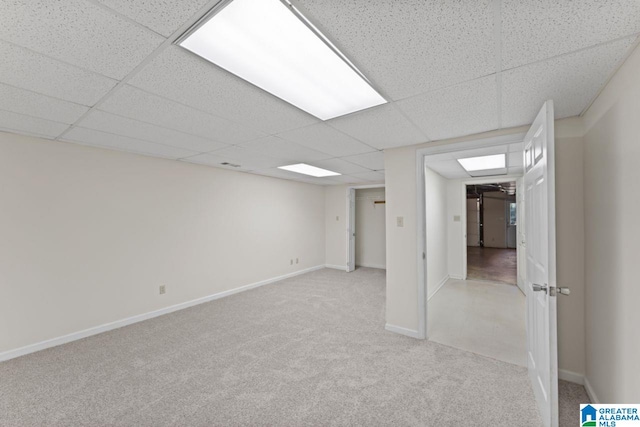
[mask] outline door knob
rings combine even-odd
[[[566,295],[570,295],[570,288],[566,287],[560,287],[556,288],[556,293],[559,294]]]

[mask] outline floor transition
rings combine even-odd
[[[21,426],[63,426],[88,425],[137,426],[217,425],[232,426],[392,425],[415,426],[455,425],[532,426],[540,424],[526,368],[430,341],[417,340],[385,331],[385,271],[362,268],[352,273],[324,269],[9,361],[0,364],[0,425]],[[560,406],[569,408],[570,425],[574,425],[582,397],[574,393]]]

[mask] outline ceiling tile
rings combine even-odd
[[[521,175],[524,173],[524,169],[523,166],[519,166],[517,167],[509,167],[508,170],[508,174],[513,175]]]
[[[226,147],[228,145],[218,142],[193,135],[188,134],[127,118],[96,110],[94,110],[85,117],[77,126],[101,131],[162,144],[198,152],[206,152]]]
[[[366,168],[372,170],[384,170],[384,153],[381,151],[376,152],[358,155],[345,157],[342,159],[344,160]]]
[[[79,104],[92,106],[110,90],[115,86],[116,81],[98,74],[75,67],[15,45],[0,41],[0,58],[2,58],[2,65],[0,69],[0,82]]]
[[[321,178],[309,176],[289,171],[273,168],[271,169],[268,169],[253,171],[254,174],[284,179],[306,183],[318,185],[334,185],[337,183],[329,178],[335,178],[333,177],[327,177]]]
[[[435,162],[428,164],[428,167],[435,172],[447,179],[456,179],[469,178],[470,176],[462,167],[456,160],[450,160],[446,161]]]
[[[303,11],[341,50],[361,71],[385,93],[395,100],[469,80],[495,72],[493,22],[493,0],[463,1],[448,1],[444,0],[427,2],[420,0],[388,1],[384,0],[366,1],[300,0]]]
[[[512,153],[508,153],[508,164],[509,168],[514,167],[519,167],[523,166],[523,153],[521,152],[510,152]]]
[[[523,151],[523,143],[512,143],[514,144],[509,144],[508,150],[510,153],[517,152],[522,153]]]
[[[396,105],[432,140],[438,140],[478,133],[499,128],[496,76],[489,76],[436,91],[423,94],[397,102]]]
[[[640,3],[636,0],[617,0],[613,1],[587,0],[576,1],[562,0],[539,0],[533,1],[511,0],[502,0],[502,57],[503,69],[508,69],[555,56],[640,32]]]
[[[100,105],[100,109],[109,112],[164,127],[218,141],[229,144],[235,144],[260,138],[263,134],[245,126],[205,113],[183,105],[148,93],[130,86],[125,85]]]
[[[209,1],[207,0],[102,0],[96,0],[104,5],[161,34],[168,37],[197,13],[199,9]]]
[[[370,147],[339,131],[323,123],[318,123],[312,125],[278,134],[279,137],[306,147],[337,157],[359,154],[375,151],[375,148]]]
[[[350,174],[349,176],[361,179],[363,179],[370,182],[383,182],[385,181],[385,177],[384,173],[379,172],[369,171],[370,172],[366,172]]]
[[[165,158],[176,159],[197,154],[191,151],[169,146],[107,133],[89,129],[79,128],[73,128],[62,137],[61,140],[78,143],[85,145],[98,146],[104,148],[130,152]]]
[[[0,83],[0,109],[5,110],[58,122],[70,124],[75,122],[79,118],[88,111],[88,107],[38,94],[36,93],[6,85]]]
[[[406,118],[400,113],[394,105],[388,104],[327,121],[329,125],[365,143],[378,149],[382,149],[422,143],[427,141],[427,138]]]
[[[369,172],[370,170],[361,166],[346,161],[338,158],[316,161],[311,165],[318,167],[343,174],[347,174],[363,172]]]
[[[46,0],[0,2],[0,14],[2,21],[0,28],[0,39],[28,48],[32,50],[83,68],[114,78],[121,79],[130,72],[165,40],[161,36],[132,23],[103,8],[83,0],[50,1]]]
[[[284,165],[287,161],[280,159],[263,155],[253,150],[236,146],[232,146],[209,153],[184,159],[185,161],[222,167],[221,163],[226,162],[238,165],[240,166],[234,169],[238,170],[249,171],[261,169],[271,168]]]
[[[371,182],[365,179],[352,176],[348,175],[339,175],[341,176],[336,176],[330,177],[331,181],[334,181],[335,183],[352,184],[368,183]]]
[[[263,155],[285,160],[288,162],[295,163],[303,162],[307,163],[330,158],[331,156],[297,144],[272,136],[242,144],[241,147],[252,150]]]
[[[55,122],[2,110],[0,110],[0,130],[15,132],[48,138],[55,138],[68,128],[67,124]]]
[[[133,85],[221,117],[229,119],[266,133],[273,134],[319,122],[317,119],[220,68],[177,46],[171,46],[159,55],[129,82]]]
[[[624,56],[629,48],[633,45],[635,38],[628,38],[604,45],[508,71],[502,74],[502,126],[509,127],[532,123],[538,111],[544,102],[549,99],[554,100],[555,119],[579,115],[589,104],[614,70],[617,64]]]

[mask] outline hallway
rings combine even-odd
[[[470,280],[481,280],[496,281],[513,285],[517,284],[517,256],[516,249],[510,249],[479,247],[475,247],[467,246],[467,278]]]

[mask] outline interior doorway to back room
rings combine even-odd
[[[498,183],[466,184],[467,252],[467,280],[488,280],[513,285],[517,285],[517,253],[516,249],[517,235],[517,222],[516,181]]]

